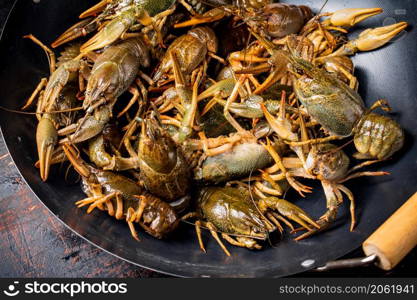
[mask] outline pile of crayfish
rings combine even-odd
[[[387,100],[378,100],[368,108],[358,92],[359,83],[354,73],[353,55],[382,47],[407,28],[406,22],[365,30],[356,39],[349,39],[349,29],[361,21],[382,13],[382,8],[350,8],[332,12],[313,12],[309,7],[277,3],[266,0],[103,0],[80,15],[81,20],[56,39],[51,47],[63,49],[58,55],[33,35],[24,36],[40,46],[49,57],[50,77],[42,79],[22,109],[27,109],[35,102],[37,119],[36,138],[39,160],[36,164],[43,182],[47,180],[53,165],[69,162],[81,178],[81,188],[87,197],[75,203],[79,207],[87,207],[87,214],[97,208],[128,224],[132,237],[139,240],[137,225],[155,238],[165,238],[179,227],[181,222],[195,225],[199,246],[205,252],[201,229],[207,229],[226,254],[231,255],[223,242],[250,249],[260,249],[273,231],[283,234],[285,225],[298,241],[331,227],[345,196],[350,203],[351,231],[356,225],[354,195],[343,183],[362,176],[383,176],[389,173],[362,170],[367,167],[392,157],[404,145],[404,133],[399,124],[385,113],[391,110]],[[304,197],[314,189],[299,180],[318,180],[323,188],[327,208],[322,216],[316,219],[284,197],[291,188]],[[345,153],[344,148],[352,142],[357,152],[352,156]]]

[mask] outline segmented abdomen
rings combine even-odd
[[[397,151],[401,149],[404,143],[404,132],[398,123],[388,117],[372,113],[363,117],[357,126],[355,131],[354,142],[357,150],[362,154],[369,157],[382,160],[390,157]]]

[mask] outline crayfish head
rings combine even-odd
[[[215,225],[217,229],[227,234],[231,234],[239,236],[243,236],[263,240],[267,238],[269,231],[266,224],[265,219],[249,198],[249,194],[245,191],[229,187],[222,188],[216,187],[208,187],[200,190],[198,198],[198,204],[203,216]]]
[[[177,165],[177,146],[170,136],[165,131],[156,120],[152,118],[147,118],[142,124],[141,136],[139,146],[139,158],[142,160],[155,171],[162,173],[168,173]]]
[[[266,240],[268,236],[269,231],[266,225],[265,220],[259,213],[258,211],[243,206],[241,210],[236,209],[232,209],[230,212],[231,223],[233,227],[233,231],[240,235],[256,239],[262,240]]]
[[[117,65],[113,63],[108,62],[104,63],[92,72],[90,79],[88,83],[85,95],[86,96],[84,101],[83,106],[86,109],[96,102],[103,98],[109,100],[116,99],[118,96],[121,79],[119,73]]]

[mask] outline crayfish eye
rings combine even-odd
[[[108,92],[111,93],[113,93],[116,89],[114,85],[112,83],[108,88]]]

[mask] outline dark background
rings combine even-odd
[[[140,268],[123,261],[93,246],[74,234],[49,213],[43,205],[23,182],[6,149],[2,138],[0,144],[0,277],[139,277],[164,277],[157,273]],[[417,277],[417,250],[414,250],[394,271],[384,272],[372,267],[349,270],[334,271],[329,273],[305,273],[300,276],[347,276],[358,277],[367,276],[383,277],[387,276],[404,277]],[[13,0],[0,0],[0,25],[2,26],[13,3]],[[358,257],[363,255],[360,249],[345,257]]]

